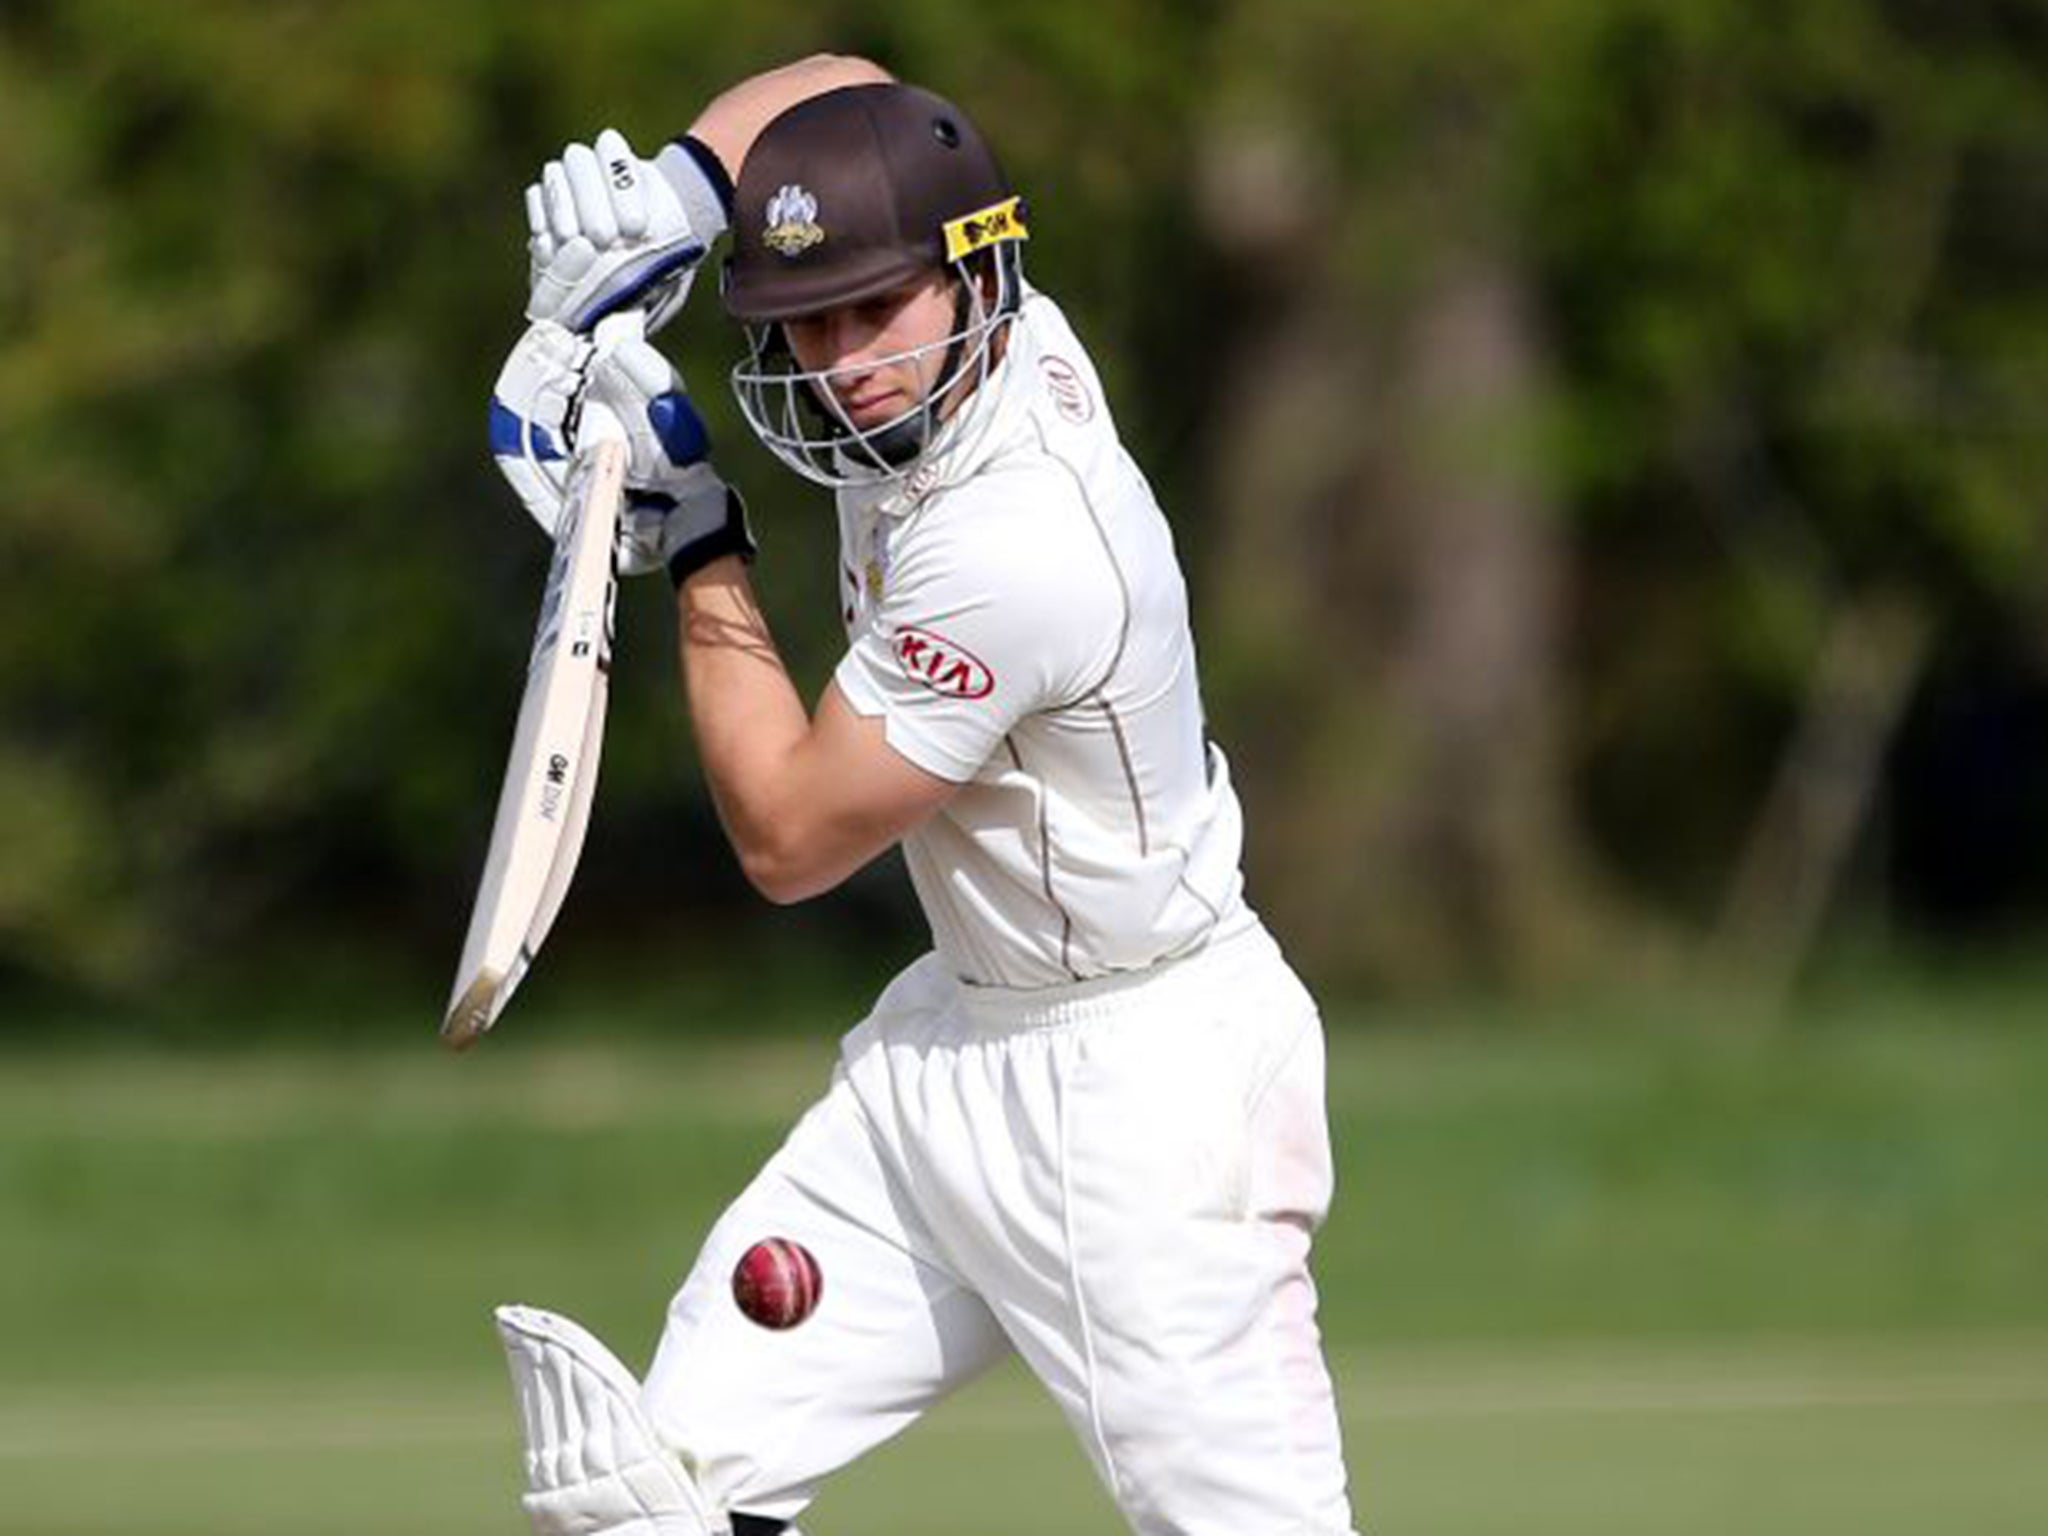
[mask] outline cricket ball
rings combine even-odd
[[[822,1295],[823,1275],[816,1258],[801,1244],[788,1238],[771,1237],[752,1244],[742,1255],[732,1275],[732,1289],[736,1304],[751,1321],[770,1330],[785,1330],[801,1324],[813,1313]]]

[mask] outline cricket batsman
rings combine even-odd
[[[777,903],[817,896],[900,844],[933,940],[845,1037],[831,1085],[718,1222],[672,1302],[645,1381],[567,1318],[521,1306],[499,1312],[528,1438],[526,1509],[541,1536],[766,1536],[791,1531],[824,1480],[1012,1351],[1045,1383],[1131,1528],[1148,1536],[1335,1536],[1352,1530],[1333,1392],[1320,1347],[1308,1253],[1332,1188],[1319,1013],[1242,894],[1240,811],[1223,754],[1206,739],[1184,583],[1165,517],[1119,436],[1095,366],[1059,307],[1024,279],[1022,253],[1033,215],[966,114],[866,61],[824,54],[744,81],[711,102],[685,136],[643,161],[615,131],[564,151],[529,191],[532,321],[498,381],[492,433],[507,479],[552,533],[579,411],[600,402],[632,436],[622,571],[665,571],[675,587],[684,688],[709,787],[745,873]],[[671,365],[644,339],[596,347],[596,320],[632,308],[655,330],[681,311],[710,248],[729,233],[720,300],[747,337],[731,381],[746,422],[782,463],[835,495],[846,651],[813,710],[793,686],[753,592],[754,543],[742,504],[705,458],[706,436]],[[773,1328],[743,1311],[731,1278],[766,1240],[809,1281]]]

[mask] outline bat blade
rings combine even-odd
[[[495,1024],[536,954],[561,906],[581,852],[601,756],[616,597],[614,554],[628,450],[623,442],[606,440],[577,455],[544,598],[485,865],[440,1037],[454,1050],[466,1049]]]

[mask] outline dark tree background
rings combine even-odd
[[[495,795],[545,553],[486,460],[482,406],[524,298],[522,187],[541,158],[611,122],[649,149],[737,76],[817,47],[859,49],[965,103],[997,142],[1036,211],[1030,271],[1065,303],[1099,355],[1125,432],[1174,515],[1195,590],[1212,719],[1249,802],[1253,896],[1318,980],[1367,987],[1543,984],[1708,956],[1778,988],[1831,928],[1879,912],[1904,937],[2024,936],[2048,915],[2048,563],[2048,7],[2033,0],[1531,0],[1509,7],[1411,0],[859,6],[795,0],[767,12],[676,1],[578,6],[8,0],[0,15],[0,944],[6,983],[114,996],[221,966],[282,962],[322,930],[407,967],[452,962]],[[664,593],[627,592],[605,779],[578,903],[593,928],[730,950],[781,924],[820,946],[848,932],[913,943],[914,913],[883,874],[811,917],[775,915],[742,893],[703,795],[674,693]],[[765,530],[761,583],[796,672],[816,687],[834,659],[829,510],[747,442],[721,382],[737,343],[706,286],[669,337]]]

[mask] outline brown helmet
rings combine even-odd
[[[894,82],[843,87],[808,99],[784,111],[765,127],[745,157],[735,194],[733,251],[727,269],[723,303],[735,319],[767,325],[884,293],[924,272],[1026,236],[1024,210],[996,159],[965,113],[930,91]]]

